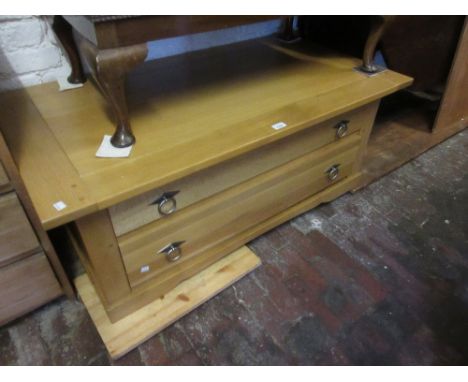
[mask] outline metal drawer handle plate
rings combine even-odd
[[[336,136],[338,139],[342,138],[348,134],[348,126],[349,120],[342,120],[335,126],[336,132]]]
[[[157,204],[158,211],[161,216],[166,216],[171,214],[176,211],[177,208],[176,199],[173,197],[179,193],[178,189],[177,191],[171,191],[163,193],[161,196],[151,203],[151,205]]]
[[[167,260],[167,261],[171,262],[175,262],[179,260],[182,256],[182,251],[180,247],[185,241],[181,241],[177,242],[174,242],[166,246],[158,251],[158,254],[163,253],[164,253]]]
[[[329,180],[332,181],[336,180],[338,178],[339,174],[339,164],[336,164],[327,169],[325,173],[327,174]]]

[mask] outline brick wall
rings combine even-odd
[[[0,89],[5,90],[54,81],[59,76],[64,75],[69,72],[69,66],[54,35],[50,25],[50,18],[39,16],[0,16]]]
[[[54,81],[60,76],[67,77],[70,71],[68,62],[62,53],[61,48],[51,28],[51,17],[41,16],[0,16],[0,91]],[[277,32],[280,25],[280,21],[271,21],[261,23],[187,36],[166,39],[148,43],[149,50],[148,59],[154,59],[187,52],[264,36]]]

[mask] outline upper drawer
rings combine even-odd
[[[5,187],[9,184],[9,180],[8,178],[1,162],[0,163],[0,192],[2,192],[2,189],[7,188]]]
[[[374,105],[369,105],[337,117],[264,147],[203,171],[197,173],[114,206],[109,209],[111,219],[116,235],[119,236],[158,219],[161,217],[159,209],[166,213],[176,209],[179,211],[185,207],[274,168],[334,141],[351,134],[373,123]],[[178,192],[175,196],[164,199],[161,195],[173,192]],[[337,131],[341,122],[347,122],[346,126]],[[159,203],[153,203],[159,199]],[[173,211],[173,215],[178,213]]]
[[[22,207],[15,193],[13,192],[0,196],[0,267],[13,261],[20,256],[31,254],[39,248],[39,243]]]
[[[118,238],[122,256],[131,286],[134,286],[147,279],[165,274],[159,281],[178,272],[184,273],[185,269],[196,267],[199,262],[196,258],[205,251],[288,208],[351,174],[359,146],[360,138],[359,134],[354,134],[339,144],[329,145],[319,150],[301,157],[189,207],[168,219],[161,219]],[[335,175],[328,172],[333,168],[339,168]],[[173,243],[179,243],[171,249],[166,246]],[[164,254],[164,248],[173,252]],[[182,255],[179,259],[177,255],[180,250]]]

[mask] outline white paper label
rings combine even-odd
[[[151,268],[147,265],[143,266],[140,268],[140,273],[145,273],[149,271],[150,269]]]
[[[54,202],[53,207],[58,211],[60,211],[66,208],[67,206],[63,201],[59,201],[55,203]]]
[[[111,137],[110,135],[104,135],[103,140],[101,144],[96,153],[96,157],[113,158],[121,158],[128,157],[130,154],[133,146],[122,148],[117,148],[113,146],[110,141]]]
[[[69,83],[66,75],[62,75],[57,77],[57,81],[59,86],[59,91],[64,91],[81,87],[84,85],[82,83],[76,84]]]
[[[271,127],[276,130],[279,130],[287,126],[288,125],[284,122],[280,121],[281,122],[278,122],[272,125]]]

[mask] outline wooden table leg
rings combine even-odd
[[[135,138],[132,131],[129,119],[125,91],[125,83],[127,74],[136,66],[144,62],[148,52],[146,43],[118,48],[104,49],[99,49],[94,45],[85,39],[81,39],[79,43],[80,49],[91,70],[96,81],[102,92],[111,106],[117,123],[116,129],[111,139],[112,146],[121,148],[129,146],[135,143]]]
[[[71,67],[72,71],[68,78],[68,82],[73,84],[77,84],[84,83],[86,80],[81,63],[77,47],[73,38],[73,34],[71,25],[61,16],[54,16],[52,27],[57,37],[62,45],[69,60]]]
[[[384,31],[388,25],[395,16],[371,16],[371,25],[369,34],[364,48],[363,61],[363,65],[359,69],[367,73],[374,73],[378,71],[378,67],[375,65],[374,60],[375,52],[378,42],[379,42]]]
[[[291,42],[297,38],[294,34],[294,30],[293,26],[294,22],[294,16],[288,16],[283,19],[283,23],[281,31],[278,37],[280,39],[287,42]]]

